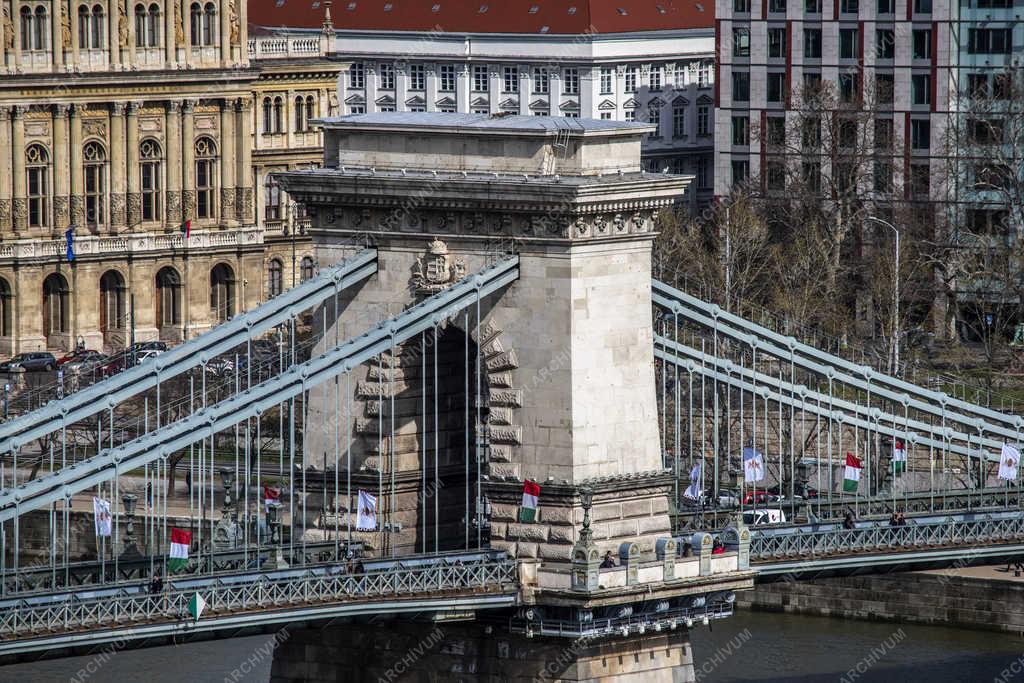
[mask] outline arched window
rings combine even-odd
[[[160,146],[156,141],[146,139],[140,145],[141,210],[143,221],[157,221],[161,219],[162,173],[162,155]]]
[[[284,132],[284,125],[283,102],[282,97],[274,97],[274,133],[280,133]]]
[[[21,34],[23,42],[22,50],[30,50],[34,49],[31,43],[32,36],[34,35],[34,19],[31,7],[22,6],[20,10]]]
[[[274,221],[281,220],[281,202],[280,189],[278,184],[272,175],[268,173],[265,180],[264,189],[264,202],[265,212],[264,219],[267,221]]]
[[[234,294],[235,280],[233,270],[226,264],[222,263],[215,266],[210,272],[210,302],[211,318],[217,322],[223,322],[229,319],[234,313]]]
[[[190,7],[190,37],[192,46],[201,46],[203,14],[200,3],[192,3]]]
[[[215,38],[217,34],[217,14],[216,5],[211,2],[207,2],[204,7],[203,20],[203,46],[213,46],[215,43]]]
[[[159,47],[160,23],[160,10],[158,4],[152,4],[147,7],[140,3],[135,6],[135,47]]]
[[[177,270],[167,265],[156,274],[156,287],[157,291],[156,304],[156,319],[159,327],[164,328],[181,325],[181,280]]]
[[[100,328],[103,332],[123,330],[127,327],[126,287],[124,279],[118,271],[111,270],[104,273],[100,281]]]
[[[283,292],[283,263],[278,259],[272,259],[268,265],[268,271],[267,290],[268,298],[272,298],[277,296]]]
[[[104,223],[105,215],[106,181],[105,183],[106,161],[105,152],[102,146],[97,142],[90,142],[85,145],[83,152],[83,157],[85,181],[85,220],[88,225],[96,226]]]
[[[68,332],[69,328],[69,291],[67,282],[63,276],[57,273],[51,273],[43,282],[43,334],[48,337]],[[57,346],[55,342],[48,341],[48,345]]]
[[[300,276],[303,283],[313,278],[315,274],[315,267],[314,260],[309,256],[304,256],[301,261]]]
[[[307,129],[308,121],[305,111],[305,100],[302,96],[295,97],[294,106],[295,132],[303,132]]]
[[[314,118],[317,116],[316,101],[312,95],[306,97],[306,105],[305,109],[306,119],[306,130],[309,130],[309,120]]]
[[[102,49],[104,46],[104,30],[105,26],[104,15],[104,11],[101,5],[97,4],[93,6],[90,18],[91,45],[92,49]]]
[[[197,217],[201,219],[211,219],[216,217],[216,175],[217,163],[215,142],[207,137],[200,137],[195,144],[195,163],[196,171],[195,176],[197,205]]]
[[[30,227],[41,227],[49,225],[48,200],[49,174],[49,156],[45,148],[39,144],[31,144],[26,151],[26,162],[28,217],[28,223]]]
[[[8,282],[4,279],[0,277],[0,336],[7,337],[11,336],[12,324],[13,300],[13,296],[11,288]]]
[[[273,113],[272,102],[269,97],[265,97],[262,102],[263,134],[269,134],[273,133]]]
[[[49,23],[46,9],[39,5],[35,10],[35,24],[32,38],[33,42],[33,49],[38,50],[46,50],[48,46],[48,29]]]

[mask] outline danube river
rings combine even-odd
[[[693,642],[698,682],[823,683],[917,683],[1024,682],[1024,638],[1012,635],[934,627],[868,622],[760,612],[742,612],[731,618],[694,631]],[[101,662],[90,658],[78,658],[0,668],[0,681],[22,683],[74,681],[78,682],[213,683],[240,681],[267,683],[270,674],[272,636],[261,636],[224,641],[121,652]]]

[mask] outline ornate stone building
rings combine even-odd
[[[302,217],[266,222],[263,169],[297,168],[322,157],[318,134],[308,132],[308,119],[324,110],[338,70],[326,58],[330,24],[301,51],[248,36],[246,3],[235,0],[88,0],[0,0],[0,353],[69,348],[82,339],[90,348],[117,349],[133,338],[175,340],[190,337],[291,285],[292,266],[309,253],[303,237],[294,235]],[[282,139],[303,149],[285,163],[285,145],[266,150],[256,124],[268,93],[278,88],[283,61],[291,62],[289,118],[278,113],[278,129],[304,128],[299,139],[288,133]],[[68,259],[66,233],[71,228],[75,259]],[[304,112],[293,112],[301,94]],[[192,226],[187,244],[181,226]],[[307,276],[316,264],[307,258]]]

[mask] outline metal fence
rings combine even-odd
[[[1005,516],[1000,518],[958,519],[894,526],[881,525],[848,529],[832,529],[817,531],[794,530],[793,534],[751,534],[750,559],[755,562],[767,562],[792,558],[918,550],[927,548],[988,545],[1024,540],[1024,519],[1020,516]],[[871,564],[866,558],[864,564]]]
[[[443,593],[483,593],[511,589],[517,585],[516,560],[506,558],[501,560],[482,560],[474,562],[450,562],[410,568],[394,568],[387,571],[328,575],[309,575],[276,579],[271,575],[254,574],[242,577],[222,577],[197,588],[193,582],[172,582],[169,590],[159,594],[124,594],[80,598],[71,593],[65,594],[62,599],[44,604],[33,604],[27,601],[5,606],[0,616],[0,640],[15,640],[41,634],[124,627],[136,624],[173,621],[189,618],[189,601],[198,593],[205,601],[204,619],[221,613],[250,612],[319,604],[340,603]]]

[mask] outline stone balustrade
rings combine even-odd
[[[254,60],[270,58],[284,58],[296,56],[324,56],[327,51],[327,42],[322,35],[311,36],[305,35],[299,36],[273,35],[255,37],[248,39],[248,52],[249,58]]]
[[[183,234],[164,234],[134,233],[121,236],[83,236],[74,238],[74,250],[76,258],[98,255],[115,254],[122,255],[186,249]],[[189,236],[187,248],[200,250],[214,248],[259,245],[264,242],[264,233],[261,229],[247,228],[238,230],[224,230],[195,232]],[[0,264],[6,260],[21,260],[66,255],[66,240],[41,240],[25,239],[0,243]]]

